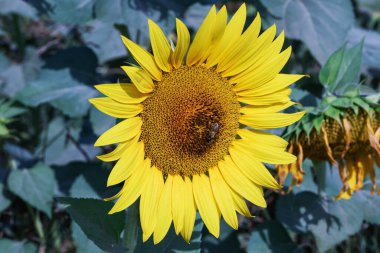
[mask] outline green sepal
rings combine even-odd
[[[336,120],[340,125],[341,123],[341,118],[340,118],[342,111],[337,108],[333,106],[329,106],[325,112],[325,115]]]

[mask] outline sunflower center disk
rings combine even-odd
[[[151,96],[143,102],[144,108],[142,115],[143,122],[141,139],[144,141],[146,156],[152,160],[152,164],[167,174],[187,176],[206,172],[210,168],[214,166],[227,154],[229,146],[234,139],[239,125],[239,110],[240,106],[230,84],[216,72],[201,66],[197,67],[183,67],[164,75],[161,82],[156,83],[156,88]]]

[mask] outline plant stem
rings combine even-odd
[[[35,228],[40,240],[40,244],[39,253],[44,252],[45,252],[46,244],[46,237],[44,231],[43,226],[40,219],[39,212],[36,210],[35,212],[34,209],[28,204],[26,204],[28,211],[33,221],[34,225]]]
[[[135,202],[134,204],[127,209],[127,213],[126,218],[124,233],[124,238],[123,244],[125,248],[127,253],[134,253],[138,242],[139,224],[139,202]]]

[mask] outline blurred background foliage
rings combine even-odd
[[[178,252],[189,253],[274,252],[278,253],[325,252],[380,252],[380,197],[371,195],[367,178],[362,190],[354,193],[351,199],[334,201],[342,185],[337,168],[328,163],[304,161],[304,182],[285,196],[269,190],[264,192],[269,205],[266,210],[250,206],[254,219],[239,217],[239,230],[235,231],[223,223],[219,240],[209,234],[198,218],[190,246],[172,231],[163,242],[153,248],[152,241],[142,245],[137,213],[131,211],[110,216],[106,215],[112,203],[103,202],[101,198],[111,196],[117,189],[106,189],[106,180],[111,166],[97,160],[95,156],[106,151],[92,145],[100,134],[114,124],[114,120],[91,107],[87,100],[100,94],[92,87],[97,84],[129,80],[119,67],[133,61],[118,36],[123,34],[149,49],[147,19],[151,18],[161,26],[169,37],[174,38],[175,17],[182,19],[194,33],[212,4],[219,6],[225,4],[231,14],[241,5],[242,1],[185,0],[64,0],[0,0],[0,253],[67,252],[89,253],[106,252]],[[348,50],[348,61],[335,62],[326,68],[346,69],[340,82],[360,82],[360,93],[380,98],[380,0],[256,0],[246,1],[248,8],[248,21],[252,21],[258,10],[263,18],[265,28],[276,22],[278,32],[285,29],[286,45],[293,45],[293,54],[284,71],[288,73],[306,73],[311,75],[295,85],[292,97],[307,107],[319,105],[326,94],[325,86],[320,82],[319,73],[333,53],[340,48],[351,48],[361,42],[360,50]],[[351,73],[352,68],[358,70],[358,78]],[[288,177],[284,185],[291,184]]]

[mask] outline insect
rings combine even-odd
[[[220,127],[221,126],[217,123],[214,123],[209,131],[209,133],[207,135],[207,141],[209,141],[209,142],[213,139],[214,139]]]

